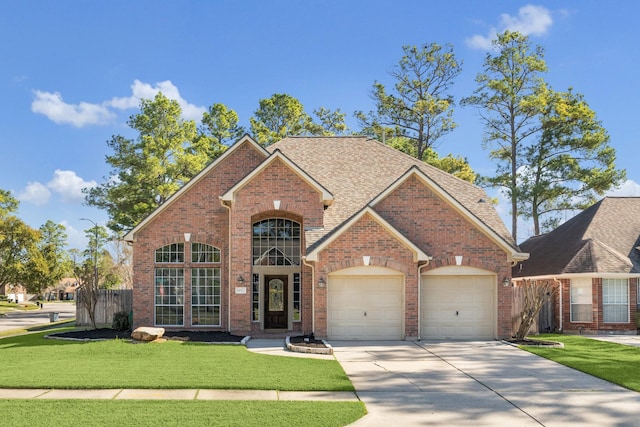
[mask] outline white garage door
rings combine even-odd
[[[496,316],[495,303],[495,276],[423,276],[421,292],[421,337],[427,339],[495,339],[495,320]]]
[[[330,276],[328,287],[328,338],[335,340],[395,340],[402,339],[403,315],[403,295],[402,288],[403,280],[402,276]]]

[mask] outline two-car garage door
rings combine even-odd
[[[333,340],[404,340],[405,316],[404,276],[387,269],[370,267],[364,271],[357,269],[342,270],[329,276],[327,308],[327,336]],[[496,277],[488,272],[468,267],[443,267],[421,277],[420,294],[420,335],[422,339],[494,339],[496,335]]]

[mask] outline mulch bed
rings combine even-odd
[[[321,340],[316,339],[312,337],[306,336],[299,336],[295,337],[290,337],[289,342],[294,345],[301,347],[314,348],[327,348],[324,342]]]
[[[515,345],[530,346],[556,347],[562,346],[559,342],[539,340],[526,339],[526,338],[522,340],[510,339],[505,341]]]
[[[233,335],[227,332],[213,331],[165,331],[163,337],[169,340],[173,340],[193,342],[231,342],[229,343],[241,342],[244,337]],[[94,340],[119,339],[131,339],[131,331],[118,331],[107,328],[102,328],[91,330],[79,330],[60,333],[49,334],[55,337],[79,339]]]
[[[240,343],[244,337],[231,334],[227,332],[215,331],[170,331],[166,330],[163,336],[164,339],[188,342],[221,343]],[[53,337],[66,338],[82,340],[99,340],[122,339],[127,340],[131,339],[131,331],[118,331],[108,328],[100,328],[98,329],[78,330],[66,332],[49,334]],[[289,342],[295,346],[309,348],[327,348],[324,342],[309,335],[303,335],[290,337]]]

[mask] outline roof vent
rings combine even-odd
[[[484,198],[480,198],[478,201],[478,203],[484,203],[486,202]]]

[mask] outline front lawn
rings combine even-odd
[[[0,409],[2,413],[2,424],[15,427],[50,426],[60,427],[85,425],[98,426],[123,426],[127,425],[144,426],[261,426],[341,426],[348,425],[367,413],[362,402],[310,402],[288,401],[155,401],[63,400],[0,400]]]
[[[6,301],[0,301],[0,313],[5,313],[11,311],[25,311],[36,310],[41,309],[37,305],[29,302],[15,303],[11,303]]]
[[[601,341],[573,335],[553,334],[545,334],[535,338],[560,342],[564,344],[564,349],[529,346],[522,346],[525,350],[564,365],[581,371],[632,390],[640,392],[640,347],[635,347]]]
[[[279,390],[288,391],[354,391],[353,386],[337,361],[305,358],[272,356],[253,353],[242,346],[226,345],[215,345],[170,341],[161,343],[134,344],[121,340],[94,342],[78,342],[46,339],[42,337],[51,331],[0,339],[0,353],[3,357],[5,375],[0,376],[0,388],[136,388],[239,389]]]
[[[66,324],[75,324],[75,319],[67,319],[56,322],[51,322],[38,325],[31,326],[27,328],[19,328],[1,331],[0,332],[0,338],[8,336],[18,335],[33,332],[48,330],[58,328],[65,326],[69,326]]]

